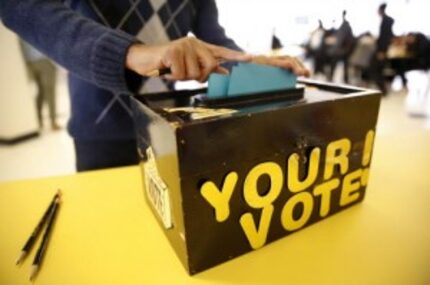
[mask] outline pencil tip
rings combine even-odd
[[[35,276],[36,276],[38,270],[38,266],[37,265],[33,265],[31,269],[30,277],[30,281],[33,281]]]
[[[22,251],[16,262],[16,265],[19,265],[24,258],[26,254],[26,252],[24,251]]]

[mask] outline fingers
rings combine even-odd
[[[203,44],[211,51],[215,58],[220,59],[218,60],[233,61],[247,62],[252,60],[252,55],[247,54],[242,52],[226,48],[206,43]]]
[[[310,72],[304,65],[301,60],[298,59],[294,57],[293,58],[297,64],[298,64],[301,69],[302,74],[300,75],[307,77],[311,76],[310,75]]]
[[[175,48],[173,48],[168,50],[166,56],[163,60],[166,67],[170,68],[171,72],[171,74],[165,76],[167,79],[172,80],[185,80],[186,76],[185,64],[184,51],[181,49]]]
[[[166,53],[163,57],[163,65],[171,69],[171,74],[166,75],[165,78],[171,80],[197,80],[201,82],[206,81],[210,73],[215,72],[226,73],[225,69],[219,67],[219,63],[212,52],[207,47],[204,43],[194,38],[185,38],[170,43]]]
[[[195,80],[199,80],[201,76],[201,74],[197,53],[193,50],[192,46],[188,45],[187,48],[185,56],[185,60],[186,78],[188,79]]]
[[[300,66],[299,66],[295,60],[289,57],[286,57],[282,58],[273,58],[271,63],[279,67],[289,69],[294,73],[297,75],[301,76],[302,75],[302,71]]]
[[[170,80],[197,80],[201,82],[206,81],[210,73],[214,72],[224,74],[228,74],[227,70],[219,66],[220,61],[251,61],[257,63],[270,65],[288,69],[300,76],[309,76],[309,72],[299,60],[293,57],[285,56],[279,57],[253,56],[226,48],[209,44],[194,38],[183,38],[166,44],[149,46],[141,44],[131,46],[128,51],[126,62],[126,67],[144,76],[150,76],[151,72],[165,68],[170,68],[171,74],[164,76]]]
[[[230,49],[209,44],[194,38],[183,38],[169,44],[169,47],[163,58],[163,65],[171,69],[171,73],[165,77],[171,80],[197,80],[201,82],[206,81],[210,73],[214,72],[222,74],[228,74],[228,70],[219,66],[220,61],[251,61],[255,63],[270,65],[290,70],[298,76],[309,76],[310,72],[302,63],[301,61],[296,58],[288,56],[271,57],[263,56],[253,56],[236,51]]]
[[[214,72],[219,74],[228,75],[230,73],[229,70],[221,66],[218,66],[215,70]]]
[[[201,48],[196,50],[198,56],[201,69],[200,70],[200,76],[199,81],[202,82],[206,81],[210,73],[214,72],[217,68],[218,66],[219,68],[218,62],[210,51],[205,48]]]
[[[309,76],[309,72],[305,66],[297,59],[293,57],[288,56],[272,57],[261,56],[257,56],[253,58],[253,62],[257,63],[262,64],[270,65],[282,68],[291,70],[294,73],[299,76]]]
[[[290,60],[294,61],[295,65],[296,64],[298,72],[297,75],[304,76],[308,77],[310,74],[309,70],[305,67],[301,61],[295,57],[290,57]]]

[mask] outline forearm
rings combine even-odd
[[[124,65],[128,47],[135,41],[133,37],[122,32],[113,30],[84,17],[67,7],[60,0],[28,0],[24,1],[8,0],[1,0],[0,5],[0,16],[4,24],[18,35],[74,74],[103,88],[116,92],[127,92],[127,87],[124,74],[125,69]]]

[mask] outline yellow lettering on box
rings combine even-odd
[[[335,164],[340,166],[340,173],[345,174],[348,170],[349,164],[348,155],[350,151],[351,147],[351,143],[349,139],[345,138],[330,143],[327,147],[326,156],[324,175],[324,179],[327,180],[333,176]]]
[[[373,130],[369,130],[367,134],[365,140],[363,153],[362,160],[362,164],[363,166],[367,166],[370,162],[372,152],[373,148],[375,132]]]
[[[290,191],[294,193],[302,191],[306,189],[312,185],[315,181],[317,177],[318,173],[319,164],[320,158],[320,154],[321,150],[318,148],[314,148],[311,153],[309,163],[307,176],[304,180],[300,181],[299,174],[299,164],[300,156],[295,153],[290,156],[288,160],[288,187]]]
[[[321,196],[320,212],[319,212],[321,217],[325,217],[329,214],[330,208],[331,192],[337,188],[340,184],[340,180],[338,179],[333,179],[331,180],[323,183],[319,185],[314,188],[313,193],[316,196]]]
[[[285,230],[292,231],[297,230],[301,228],[306,224],[310,217],[312,212],[313,206],[313,198],[311,194],[307,192],[300,192],[289,199],[284,206],[281,215],[281,222]],[[300,202],[303,206],[303,210],[300,217],[296,220],[294,219],[293,214],[294,209]]]
[[[370,169],[368,168],[366,168],[361,171],[363,171],[361,177],[361,186],[367,186],[369,178]]]
[[[360,193],[356,191],[359,190],[360,186],[360,182],[362,174],[362,169],[358,169],[358,170],[352,172],[348,174],[344,177],[341,193],[340,201],[340,205],[343,206],[347,205],[355,201],[359,198],[360,194]]]
[[[283,173],[281,167],[277,163],[271,162],[266,162],[257,165],[249,172],[245,179],[244,186],[244,197],[249,206],[256,208],[263,208],[267,206],[272,204],[272,202],[276,200],[280,193],[282,189],[283,183]],[[258,189],[258,179],[264,175],[268,175],[270,179],[270,188],[265,196],[260,196]]]
[[[232,194],[237,182],[238,178],[238,174],[235,172],[230,172],[224,180],[221,192],[219,189],[212,181],[208,181],[203,184],[201,188],[201,194],[209,203],[215,210],[215,217],[218,222],[222,222],[226,220],[229,216],[230,212],[230,208],[229,204]]]
[[[257,249],[263,246],[266,242],[267,236],[269,229],[274,209],[273,205],[268,205],[263,208],[262,211],[258,228],[256,226],[253,217],[251,213],[246,213],[240,217],[240,223],[245,234],[250,244],[253,249]]]

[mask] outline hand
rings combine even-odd
[[[310,75],[310,71],[304,66],[300,60],[294,57],[286,56],[254,56],[252,60],[252,62],[262,64],[270,65],[290,70],[295,74],[298,76],[304,76],[309,77]]]
[[[154,70],[166,68],[170,68],[172,73],[164,76],[170,80],[197,80],[201,82],[206,81],[210,73],[215,72],[215,73],[228,74],[228,70],[220,66],[220,61],[250,61],[253,56],[222,47],[206,43],[193,37],[185,37],[165,44],[157,45],[134,44],[129,48],[126,58],[126,67],[134,71],[143,76]]]

